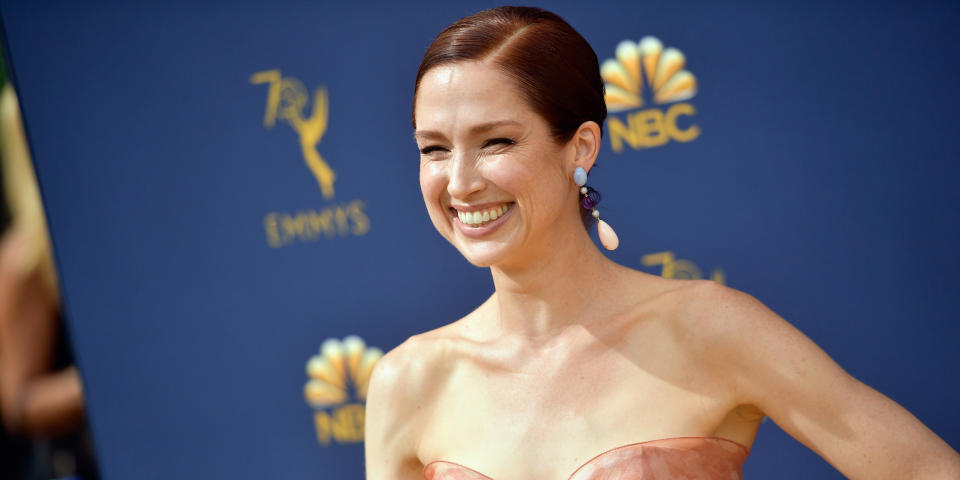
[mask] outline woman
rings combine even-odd
[[[0,159],[3,176],[3,193],[11,215],[10,226],[0,233],[0,421],[0,478],[50,478],[77,475],[86,480],[95,480],[98,476],[85,424],[83,388],[78,370],[72,364],[72,355],[61,320],[60,295],[40,193],[29,155],[15,92],[6,84],[0,91]],[[11,458],[15,453],[5,443],[19,446],[18,458]],[[32,456],[23,443],[31,441]]]
[[[385,356],[376,367],[368,391],[366,437],[367,477],[372,480],[533,479],[601,479],[738,478],[764,415],[852,479],[960,479],[960,455],[898,404],[848,375],[804,335],[751,296],[709,281],[669,280],[629,269],[609,261],[593,244],[582,220],[592,214],[593,192],[582,195],[583,173],[591,170],[599,150],[606,111],[596,55],[583,38],[558,16],[538,9],[502,7],[464,18],[444,30],[429,48],[418,73],[414,97],[414,134],[421,153],[421,188],[432,223],[473,265],[490,267],[496,292],[473,312],[449,325],[412,337]],[[615,248],[615,235],[605,230],[603,242]]]

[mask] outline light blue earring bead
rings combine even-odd
[[[587,174],[586,170],[582,167],[576,167],[574,174],[574,181],[577,185],[582,187],[586,184],[587,180]]]

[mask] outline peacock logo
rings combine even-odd
[[[357,443],[363,441],[364,421],[364,407],[370,376],[376,363],[384,354],[379,348],[367,346],[363,339],[355,335],[350,335],[343,339],[329,338],[322,343],[318,354],[310,357],[306,365],[306,373],[309,378],[304,387],[304,396],[307,404],[315,409],[314,419],[318,441],[323,446],[329,446],[333,440],[339,443]]]
[[[696,109],[689,103],[681,103],[694,97],[697,92],[697,81],[695,76],[686,69],[686,57],[679,49],[672,47],[665,49],[657,37],[645,36],[638,42],[627,40],[621,41],[616,48],[615,57],[604,61],[600,69],[605,88],[605,101],[611,114],[607,125],[613,152],[622,152],[624,142],[634,149],[650,148],[663,145],[672,140],[683,142],[692,141],[700,135],[700,127],[680,117],[693,117]],[[626,121],[613,114],[640,109],[652,104],[652,107],[626,114]],[[685,127],[680,127],[684,123],[690,123]]]
[[[673,48],[664,49],[660,40],[649,35],[636,43],[630,40],[623,40],[616,48],[616,59],[607,59],[601,66],[601,75],[605,83],[606,94],[605,98],[609,112],[618,112],[642,107],[645,103],[642,94],[645,81],[652,93],[652,98],[655,103],[662,104],[687,100],[696,95],[696,77],[684,68],[687,60],[680,50]]]

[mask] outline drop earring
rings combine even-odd
[[[608,250],[615,250],[619,244],[618,236],[609,224],[599,218],[599,212],[596,208],[600,200],[600,193],[591,187],[586,186],[587,178],[587,171],[582,167],[577,167],[574,171],[574,182],[580,187],[581,201],[581,207],[587,210],[591,211],[591,215],[597,220],[597,226],[598,234],[601,244]]]

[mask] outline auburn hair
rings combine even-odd
[[[583,122],[592,120],[602,127],[607,114],[604,98],[604,87],[596,54],[586,40],[563,19],[554,13],[535,7],[504,6],[482,11],[459,20],[442,31],[428,48],[417,72],[413,102],[415,108],[417,91],[424,75],[433,67],[464,60],[482,61],[496,66],[515,81],[521,95],[533,110],[543,117],[550,127],[552,136],[557,143],[568,142]],[[413,124],[416,129],[416,119],[414,110]]]

